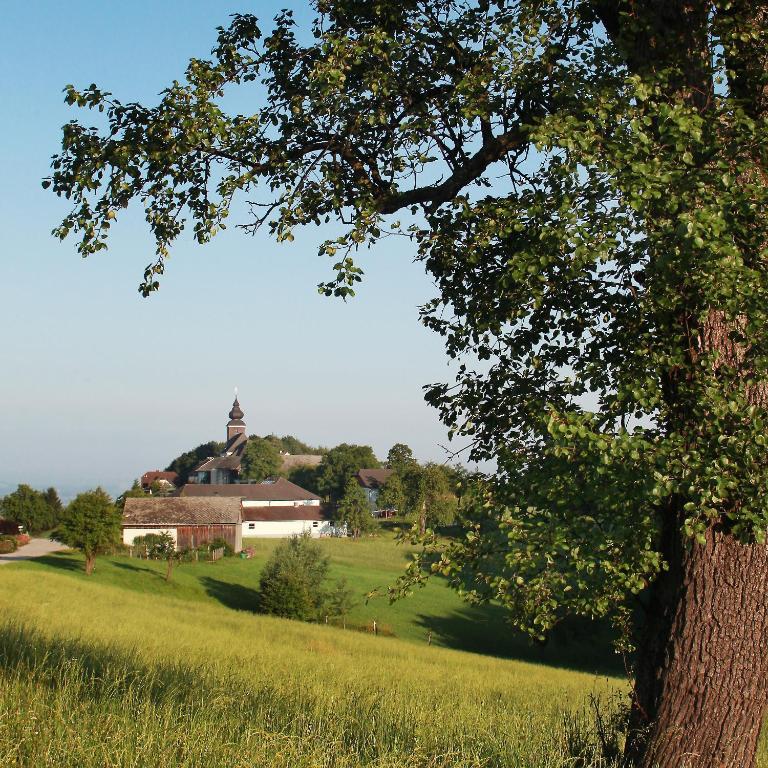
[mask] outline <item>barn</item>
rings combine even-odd
[[[221,537],[238,553],[242,548],[242,515],[240,498],[232,497],[191,498],[179,497],[138,497],[126,499],[123,514],[123,543],[130,545],[136,537],[166,531],[174,538],[177,550],[193,549]]]

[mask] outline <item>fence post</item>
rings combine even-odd
[[[377,635],[378,631],[377,623],[375,619],[373,621],[373,634],[376,635]]]

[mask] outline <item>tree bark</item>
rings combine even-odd
[[[86,575],[92,575],[95,565],[95,555],[91,554],[86,554],[85,559],[85,571]]]
[[[635,689],[626,754],[632,764],[644,768],[753,768],[758,739],[768,703],[768,545],[742,544],[726,530],[714,525],[707,530],[704,543],[684,542],[676,519],[670,524],[678,529],[666,540],[671,543],[666,554],[669,568],[653,586],[644,635],[637,660]]]

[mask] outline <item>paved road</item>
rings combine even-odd
[[[0,565],[18,561],[27,560],[43,556],[67,548],[59,542],[38,538],[34,538],[26,545],[21,547],[14,553],[0,555]]]

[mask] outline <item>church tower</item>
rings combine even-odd
[[[243,420],[244,413],[241,408],[236,393],[232,408],[229,413],[230,420],[227,424],[227,443],[238,435],[245,434],[246,428],[245,422]]]

